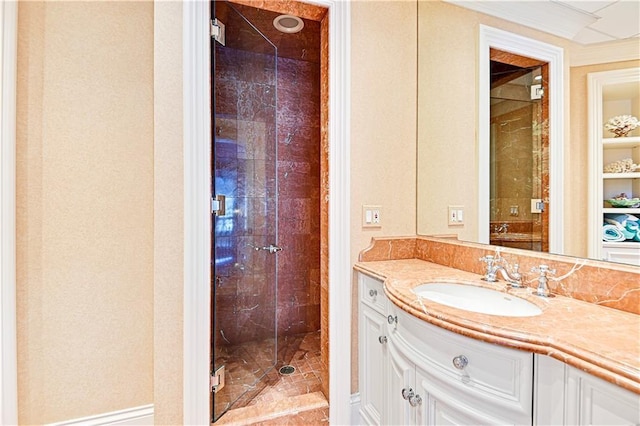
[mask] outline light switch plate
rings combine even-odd
[[[382,227],[382,207],[379,205],[363,205],[362,212],[362,226],[366,228],[378,228]]]

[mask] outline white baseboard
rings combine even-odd
[[[118,425],[147,426],[154,425],[154,419],[153,404],[136,407],[126,409],[70,420],[54,423],[49,426],[85,425],[87,426],[108,425]]]
[[[362,425],[363,423],[360,416],[360,405],[361,401],[360,397],[359,392],[355,392],[357,393],[352,394],[350,399],[351,411],[351,425]]]

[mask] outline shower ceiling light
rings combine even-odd
[[[291,34],[296,33],[302,30],[304,26],[304,22],[299,17],[291,15],[280,15],[273,20],[273,24],[276,29],[282,32]]]

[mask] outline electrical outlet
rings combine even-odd
[[[381,218],[382,207],[378,205],[363,205],[362,226],[370,228],[375,227],[382,227],[382,216]]]
[[[459,226],[464,224],[464,206],[448,206],[448,224],[452,226]]]

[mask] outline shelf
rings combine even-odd
[[[631,173],[603,173],[602,177],[604,178],[602,179],[631,179],[640,178],[640,172],[635,172]]]
[[[640,136],[635,136],[633,137],[607,138],[602,139],[603,148],[608,149],[614,148],[615,149],[632,148],[640,146]]]
[[[620,263],[640,265],[640,242],[629,240],[621,242],[603,241],[603,224],[605,216],[630,215],[640,218],[640,206],[634,208],[626,207],[612,207],[605,199],[613,198],[623,194],[633,198],[640,198],[640,169],[625,173],[604,173],[604,167],[630,158],[632,163],[640,164],[640,128],[635,129],[626,137],[614,137],[613,133],[605,129],[605,124],[611,118],[623,115],[640,116],[640,111],[637,105],[637,96],[640,85],[640,67],[634,67],[591,73],[587,76],[588,88],[589,154],[589,183],[588,194],[590,207],[588,213],[588,251],[589,257]]]
[[[604,208],[602,209],[603,213],[618,214],[627,214],[640,215],[640,208]]]
[[[616,248],[623,248],[621,247],[628,248],[638,248],[640,251],[640,242],[631,241],[619,242],[604,242],[603,240],[603,247]]]

